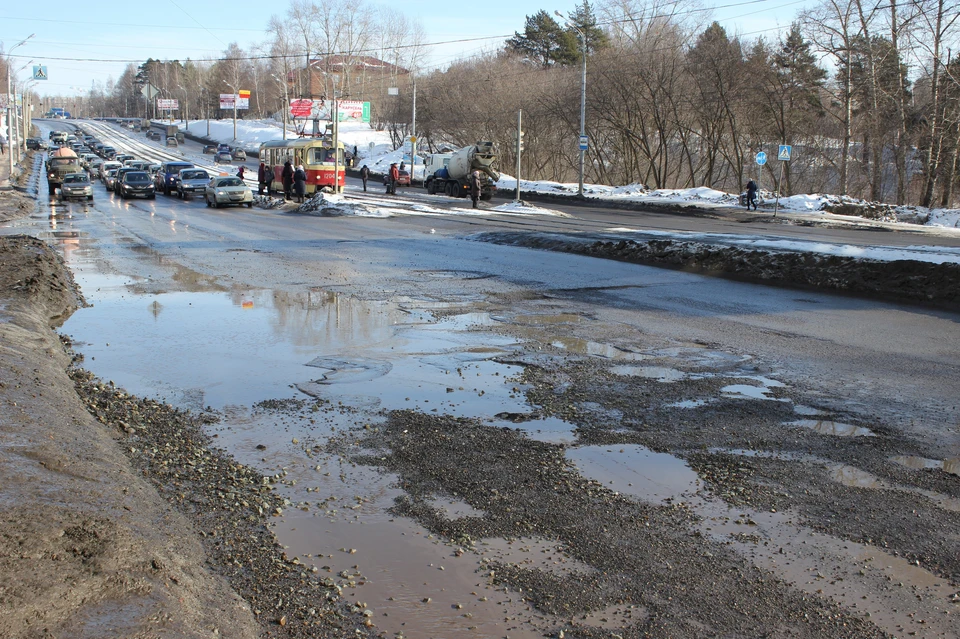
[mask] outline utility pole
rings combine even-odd
[[[516,181],[515,202],[520,203],[520,185],[521,163],[521,153],[523,149],[522,115],[522,109],[518,111],[517,131],[516,144]]]
[[[32,34],[10,49],[7,54],[7,131],[9,150],[9,165],[10,177],[12,177],[14,172],[15,164],[13,152],[14,146],[14,141],[12,135],[14,121],[15,117],[15,104],[11,104],[11,85],[12,63],[11,55],[13,51],[23,45],[36,35]]]
[[[416,153],[417,144],[416,129],[416,80],[414,76],[413,82],[412,105],[411,134],[410,138],[411,142],[410,185],[412,188],[415,175]]]
[[[333,109],[331,115],[332,119],[333,139],[334,171],[334,193],[341,193],[339,177],[339,152],[338,123],[339,119],[338,114],[337,88],[333,87]]]

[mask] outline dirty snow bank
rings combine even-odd
[[[343,216],[374,217],[379,218],[392,217],[393,213],[380,207],[364,203],[349,201],[341,194],[329,194],[320,192],[296,208],[294,212],[304,214],[322,216]]]

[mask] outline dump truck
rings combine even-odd
[[[76,153],[68,147],[62,147],[51,153],[46,163],[46,170],[48,183],[49,195],[55,195],[57,187],[63,184],[64,176],[71,173],[77,173],[82,172],[80,161]]]
[[[180,131],[178,125],[160,124],[154,123],[153,127],[159,131],[161,135],[161,141],[164,141],[168,138],[172,137],[179,143],[184,143],[184,133]]]
[[[469,177],[474,170],[481,172],[481,199],[490,200],[496,191],[496,183],[501,175],[493,166],[497,159],[492,141],[480,141],[474,145],[466,146],[453,153],[431,154],[426,160],[424,186],[430,194],[442,193],[455,197],[468,197],[470,192]]]

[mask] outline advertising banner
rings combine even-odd
[[[236,101],[236,108],[239,110],[249,109],[249,91],[241,91],[239,95],[233,94],[220,94],[219,100],[221,109],[230,110],[234,110],[234,104]],[[246,97],[243,96],[246,92]]]
[[[157,99],[157,108],[161,110],[178,110],[179,108],[177,99],[164,99],[160,98],[162,99]]]
[[[315,99],[291,99],[289,115],[293,119],[330,120],[333,103],[329,100]],[[338,118],[339,122],[370,122],[370,103],[352,100],[337,101]]]

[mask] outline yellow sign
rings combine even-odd
[[[411,143],[413,143],[417,142],[417,137],[415,136],[410,136],[409,139]]]

